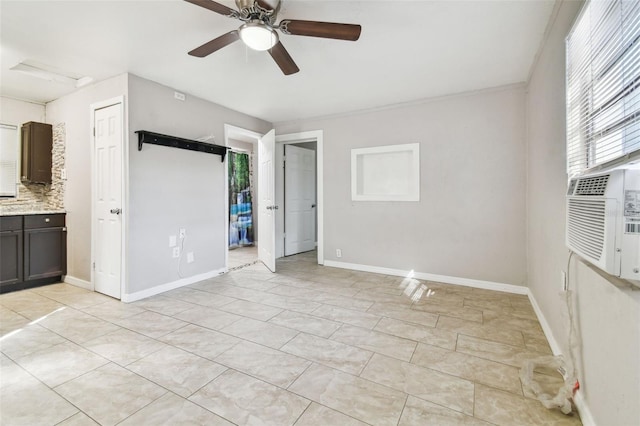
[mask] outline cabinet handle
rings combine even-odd
[[[50,218],[46,218],[43,220],[47,223],[51,222],[50,221]]]

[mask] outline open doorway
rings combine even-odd
[[[226,241],[227,253],[226,264],[228,270],[235,270],[258,262],[258,224],[257,206],[258,200],[257,145],[261,135],[248,130],[225,124],[225,145],[230,148],[226,160],[227,164],[226,205],[227,222],[226,231]]]
[[[317,242],[316,189],[316,150],[317,144],[315,141],[284,145],[284,257],[315,250]]]
[[[317,248],[316,253],[318,265],[324,264],[323,185],[323,132],[320,130],[281,135],[275,137],[274,156],[273,163],[270,167],[272,171],[271,178],[260,183],[260,162],[258,148],[264,144],[259,141],[264,141],[266,136],[252,131],[225,124],[225,145],[239,152],[253,150],[253,168],[252,221],[254,245],[245,248],[229,250],[230,210],[229,186],[227,181],[226,189],[225,206],[227,212],[226,243],[226,264],[228,270],[237,269],[259,261],[260,253],[258,249],[261,243],[258,230],[269,229],[267,242],[275,243],[273,250],[273,257],[278,258],[285,256],[284,246],[285,238],[285,208],[284,155],[285,145],[291,145],[306,149],[310,149],[314,152],[315,170],[314,178],[315,190],[315,206],[311,206],[316,224],[313,228],[313,243]],[[275,184],[273,188],[273,198],[268,201],[261,201],[259,194],[259,189],[261,185],[265,188],[269,187],[269,182]],[[260,223],[259,214],[262,210],[269,211],[275,219],[275,225],[267,222]],[[271,271],[275,270],[275,260],[272,266]]]
[[[275,153],[276,161],[275,179],[276,204],[284,207],[276,217],[276,258],[308,251],[316,248],[317,264],[324,264],[323,245],[323,132],[319,130],[276,136],[276,149]]]

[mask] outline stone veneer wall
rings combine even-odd
[[[60,123],[53,126],[52,170],[52,184],[30,184],[18,183],[18,197],[14,198],[0,199],[0,213],[23,212],[34,212],[56,210],[64,210],[64,201],[65,181],[61,179],[61,171],[65,165],[65,123]]]

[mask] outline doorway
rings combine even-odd
[[[316,215],[316,142],[306,142],[284,145],[284,233],[284,257],[310,251],[315,249],[317,240]]]
[[[252,131],[225,124],[225,146],[230,148],[225,160],[227,164],[226,185],[226,262],[228,271],[240,269],[258,262],[258,233],[257,196],[258,192],[257,153],[258,141],[262,135]]]
[[[323,130],[318,130],[275,136],[275,145],[274,160],[269,169],[262,172],[271,176],[270,181],[275,183],[273,198],[267,203],[261,202],[259,195],[260,186],[264,186],[260,176],[260,163],[259,158],[254,169],[253,221],[255,242],[253,248],[254,253],[249,256],[238,256],[237,262],[232,263],[234,251],[228,249],[229,233],[229,215],[226,215],[227,219],[225,235],[226,257],[227,270],[230,270],[233,263],[241,267],[258,262],[261,239],[258,231],[265,226],[270,229],[269,223],[265,224],[261,221],[259,212],[271,213],[270,220],[275,219],[275,226],[269,234],[270,241],[274,243],[274,258],[284,257],[284,241],[285,233],[284,208],[279,210],[279,206],[284,206],[285,189],[284,184],[284,145],[298,145],[302,147],[308,147],[315,143],[315,174],[316,196],[315,211],[316,227],[315,244],[317,248],[317,263],[323,265],[324,261],[323,180]],[[251,144],[255,154],[257,152],[264,135],[245,129],[225,124],[225,145],[231,147],[238,141]],[[225,198],[225,210],[229,211],[228,181],[225,186],[227,192]],[[274,134],[272,130],[268,135]]]
[[[254,168],[253,164],[254,156],[251,144],[237,141],[232,149],[227,152],[228,164],[227,172],[228,184],[228,201],[229,209],[228,213],[229,229],[228,248],[230,252],[229,262],[229,268],[233,268],[250,263],[255,254],[255,240],[254,231],[256,222],[253,208],[255,195],[254,182]],[[249,147],[241,148],[237,147],[240,142]]]
[[[276,168],[275,172],[276,190],[276,205],[285,205],[283,211],[289,210],[284,199],[287,192],[285,169],[285,149],[290,152],[296,148],[288,148],[291,146],[314,151],[315,162],[312,174],[314,182],[303,197],[308,197],[305,201],[307,221],[311,219],[309,215],[309,207],[313,213],[315,224],[303,229],[313,229],[313,244],[317,249],[317,264],[324,265],[324,221],[323,208],[324,204],[323,195],[323,130],[317,130],[276,136]],[[282,257],[289,254],[285,249],[285,241],[293,224],[285,224],[285,214],[278,214],[276,218],[276,257]],[[315,203],[310,202],[313,197],[309,192],[315,189]],[[301,172],[309,177],[309,172],[306,170]],[[306,238],[308,241],[310,237],[308,233]],[[307,244],[303,252],[310,246]],[[309,188],[309,182],[305,185]],[[288,196],[292,196],[290,190]],[[289,190],[293,189],[290,184]]]

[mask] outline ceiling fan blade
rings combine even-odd
[[[293,20],[282,20],[279,25],[282,32],[286,34],[306,36],[345,40],[354,41],[359,39],[361,32],[361,26],[354,24],[348,24],[321,22],[315,21]]]
[[[280,41],[268,51],[276,63],[280,68],[285,75],[290,75],[298,72],[300,70]]]
[[[187,54],[197,57],[205,57],[218,50],[236,41],[240,38],[237,30],[233,30],[194,49]]]
[[[184,0],[188,2],[202,7],[225,16],[230,16],[236,11],[228,7],[216,2],[212,0]]]

